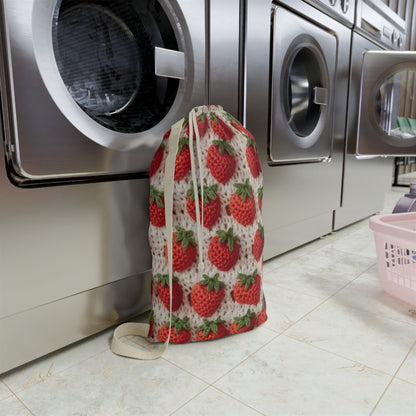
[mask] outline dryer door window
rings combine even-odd
[[[364,54],[361,79],[359,124],[356,151],[357,155],[416,155],[416,104],[414,98],[416,91],[416,52],[369,51]]]
[[[178,89],[178,79],[155,76],[155,47],[171,50],[178,50],[178,45],[169,19],[158,2],[144,2],[137,0],[114,0],[110,2],[73,0],[60,0],[55,8],[52,33],[53,49],[58,69],[67,90],[75,102],[88,116],[106,128],[123,133],[139,133],[150,129],[164,118],[174,102]]]
[[[310,136],[316,128],[319,121],[321,110],[321,105],[327,105],[328,90],[323,88],[323,79],[318,58],[310,48],[304,47],[295,52],[285,76],[284,84],[286,87],[283,102],[288,124],[299,139],[299,145],[302,147],[310,147],[311,143],[307,139],[301,140]]]

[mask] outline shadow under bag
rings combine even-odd
[[[117,354],[142,359],[158,358],[163,354],[169,342],[182,343],[214,339],[251,330],[267,320],[265,300],[262,287],[264,233],[261,215],[263,190],[263,179],[254,138],[234,117],[218,106],[202,106],[192,109],[188,116],[175,124],[165,135],[151,163],[149,208],[150,212],[149,241],[151,247],[153,275],[152,286],[152,309],[149,324],[131,323],[122,324],[115,330],[112,343],[112,351]],[[151,342],[165,342],[161,348],[146,351],[123,342],[122,338],[128,335],[139,335]]]

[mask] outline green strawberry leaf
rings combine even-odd
[[[205,186],[203,187],[204,193],[203,202],[206,206],[208,204],[210,200],[217,200],[217,196],[216,192],[218,187],[217,183],[213,185],[209,186]],[[192,203],[195,199],[193,181],[190,182],[190,187],[187,192],[187,196],[189,196]],[[198,185],[198,194],[201,195],[201,187],[202,186]]]
[[[263,197],[263,187],[259,187],[258,190],[258,195],[259,199],[262,199]]]
[[[182,319],[172,314],[171,323],[169,321],[165,322],[166,327],[170,328],[168,327],[170,326],[174,328],[175,335],[176,334],[178,334],[182,329],[189,330],[190,330],[189,318],[185,317]]]
[[[264,237],[264,227],[259,221],[258,226],[259,234],[263,239]]]
[[[225,112],[225,116],[231,121],[234,121],[236,123],[241,124],[236,118],[229,113],[227,112]]]
[[[234,245],[236,241],[240,241],[238,237],[234,235],[232,227],[230,227],[227,231],[223,230],[219,230],[216,232],[219,237],[219,243],[223,244],[223,243],[227,242],[229,250],[232,252],[234,249]]]
[[[223,324],[226,322],[219,317],[216,320],[212,321],[210,321],[204,318],[203,320],[203,324],[196,329],[199,331],[203,331],[204,338],[205,337],[207,337],[211,331],[216,334],[218,333],[218,326],[219,324]]]
[[[210,200],[215,200],[217,199],[217,195],[216,193],[218,186],[219,185],[215,184],[210,186],[205,186],[203,187],[204,195],[204,204],[208,204]],[[200,186],[198,189],[199,194],[201,194],[200,190]]]
[[[234,187],[236,188],[236,194],[241,196],[241,201],[245,202],[248,196],[251,199],[253,199],[252,189],[249,183],[249,179],[246,179],[245,183],[234,183]]]
[[[164,208],[164,204],[162,200],[164,194],[162,191],[158,191],[155,187],[151,186],[150,188],[150,192],[151,204],[154,204],[156,201],[156,205],[161,208]]]
[[[239,285],[240,287],[245,286],[245,290],[248,290],[251,285],[255,283],[255,278],[257,274],[257,269],[252,273],[254,274],[248,275],[242,274],[238,274],[239,281]]]
[[[157,280],[159,284],[160,282],[162,286],[165,287],[165,286],[169,287],[169,275],[167,274],[157,274]],[[173,281],[179,281],[178,277],[177,277],[173,275],[172,278]]]
[[[211,143],[216,146],[218,147],[220,154],[222,154],[225,152],[227,152],[232,158],[234,155],[233,151],[229,143],[225,140],[215,140]]]
[[[206,118],[207,118],[207,114],[204,112],[203,112],[197,117],[197,121],[200,121],[205,122]]]
[[[177,234],[174,239],[174,242],[181,242],[183,250],[186,251],[189,245],[190,244],[195,247],[197,245],[194,239],[193,232],[190,230],[186,230],[181,227],[177,226],[176,225]]]
[[[202,280],[198,283],[203,286],[207,286],[207,291],[210,292],[214,289],[217,294],[219,292],[220,288],[221,288],[225,287],[225,283],[221,281],[219,281],[219,274],[217,273],[212,277],[207,276],[209,275],[203,275],[203,280]]]
[[[211,120],[213,120],[215,124],[218,124],[219,123],[217,118],[214,112],[211,112],[210,115]]]
[[[245,315],[241,317],[238,317],[234,318],[234,321],[238,324],[237,329],[238,330],[239,330],[245,326],[250,327],[251,323],[251,317],[252,319],[255,315],[256,314],[249,309]]]
[[[182,137],[179,139],[178,148],[177,154],[179,154],[182,150],[185,145],[188,145],[189,147],[189,139],[186,137]]]
[[[245,138],[246,136],[247,141],[247,145],[249,148],[251,145],[257,154],[257,146],[254,140],[253,140],[248,136],[244,134]]]
[[[191,201],[193,202],[195,200],[195,196],[194,191],[193,181],[190,182],[190,187],[187,192],[187,196],[189,196]]]

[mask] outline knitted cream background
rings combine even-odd
[[[252,275],[256,270],[262,280],[262,256],[257,262],[253,254],[254,237],[262,222],[258,190],[264,186],[261,170],[257,177],[253,177],[249,167],[246,154],[248,135],[244,133],[244,128],[234,120],[230,119],[220,106],[202,106],[194,109],[197,118],[205,114],[207,118],[203,130],[206,128],[206,132],[200,139],[200,146],[202,166],[198,165],[197,147],[194,138],[193,145],[197,182],[200,187],[200,176],[202,172],[203,186],[217,185],[216,193],[221,203],[220,217],[210,229],[202,226],[202,241],[198,241],[197,224],[187,212],[187,193],[191,187],[192,175],[190,170],[182,179],[174,181],[173,196],[173,233],[178,226],[186,230],[192,230],[196,245],[202,245],[204,271],[199,276],[198,271],[199,255],[197,246],[197,257],[191,266],[182,272],[174,271],[173,275],[178,278],[183,290],[182,305],[172,314],[182,319],[188,317],[190,326],[190,341],[196,341],[198,329],[204,322],[204,318],[213,321],[220,316],[228,332],[236,317],[242,317],[250,310],[257,319],[262,310],[263,300],[263,290],[260,286],[260,298],[257,304],[242,304],[233,299],[233,289],[241,274]],[[158,274],[168,275],[168,264],[165,256],[166,226],[158,227],[151,223],[149,229],[149,239],[152,255],[153,278],[152,285],[152,300],[153,310],[149,340],[158,342],[158,331],[169,319],[169,311],[158,295]],[[236,161],[236,168],[230,180],[224,184],[218,182],[213,176],[207,164],[208,150],[214,141],[223,140],[215,132],[211,124],[213,114],[233,131],[233,138],[225,140],[231,148]],[[217,310],[209,317],[200,317],[191,304],[190,296],[193,286],[202,280],[204,275],[211,277],[218,273],[219,280],[225,284],[225,295]],[[240,249],[237,263],[228,271],[220,271],[208,258],[209,245],[219,230],[228,231],[231,227],[238,238]],[[245,226],[239,223],[230,213],[229,200],[236,191],[234,184],[244,184],[248,179],[255,205],[255,217],[252,223]],[[163,157],[159,167],[150,179],[151,185],[159,191],[164,192],[164,167],[169,148],[169,140],[165,136]],[[181,137],[188,137],[186,125],[186,120],[182,129]]]

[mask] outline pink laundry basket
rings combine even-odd
[[[384,290],[388,293],[416,307],[416,212],[382,215],[377,215],[370,218],[370,227],[374,232],[380,282]]]

